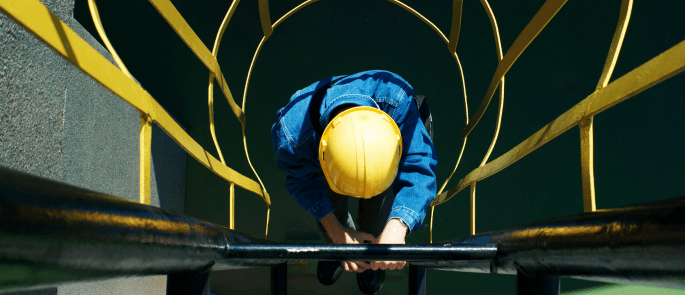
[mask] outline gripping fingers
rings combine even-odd
[[[352,262],[348,262],[350,265],[350,269],[354,272],[359,272],[359,269],[356,263]]]

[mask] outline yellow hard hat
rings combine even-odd
[[[319,149],[319,160],[324,174],[331,189],[336,193],[366,199],[378,195],[388,189],[393,182],[396,176],[402,151],[402,140],[399,128],[389,115],[377,108],[365,107],[353,107],[342,112],[332,119],[322,134]]]

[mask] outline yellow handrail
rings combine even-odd
[[[268,0],[258,0],[260,19],[264,35],[256,50],[247,74],[241,107],[235,102],[217,61],[218,49],[227,25],[240,0],[234,0],[220,27],[211,52],[202,42],[169,0],[149,0],[186,44],[209,70],[208,103],[210,118],[210,132],[221,161],[213,157],[191,138],[147,92],[134,81],[106,36],[94,0],[89,0],[90,10],[99,33],[120,69],[110,63],[70,29],[37,0],[0,0],[0,9],[43,41],[72,64],[140,111],[141,115],[140,147],[141,151],[141,202],[149,204],[150,143],[151,123],[155,122],[192,156],[219,176],[230,182],[230,228],[234,229],[234,184],[263,197],[267,205],[267,237],[271,201],[268,194],[250,161],[245,133],[246,124],[245,109],[249,83],[256,60],[267,39],[273,34],[273,30],[285,20],[316,0],[305,1],[271,24]],[[596,211],[593,164],[593,119],[596,114],[664,80],[685,70],[685,40],[609,84],[610,79],[618,57],[632,10],[632,0],[622,0],[619,20],[596,91],[512,149],[494,160],[488,162],[497,140],[502,120],[504,96],[504,76],[527,47],[545,27],[567,0],[547,0],[517,38],[507,52],[503,55],[497,22],[494,14],[487,0],[480,0],[491,22],[499,64],[487,89],[486,94],[473,117],[469,118],[463,69],[456,51],[459,37],[463,0],[453,0],[451,31],[449,40],[436,25],[408,5],[396,0],[389,0],[412,14],[432,28],[446,44],[459,69],[463,92],[466,117],[461,150],[454,169],[442,186],[431,204],[430,239],[432,243],[434,207],[447,201],[464,188],[470,186],[470,233],[475,235],[476,221],[475,190],[478,182],[502,170],[544,144],[577,125],[580,130],[584,212]],[[246,157],[259,183],[254,181],[227,167],[216,137],[213,108],[213,81],[218,83],[232,110],[241,123]],[[498,87],[500,91],[496,129],[490,145],[480,165],[448,190],[444,190],[455,172],[462,158],[468,136],[485,112]]]
[[[147,114],[140,112],[140,118],[139,151],[139,202],[142,204],[151,205],[151,150],[152,122]],[[115,50],[108,38],[105,32],[100,18],[98,9],[95,0],[89,0],[88,2],[91,15],[99,35],[121,71],[128,77],[134,79]]]
[[[464,188],[495,174],[556,137],[580,123],[582,119],[599,113],[685,70],[685,40],[606,86],[596,91],[534,134],[503,155],[483,166],[472,171],[457,184],[447,191],[438,195],[431,205],[438,205],[445,202]]]
[[[228,167],[224,165],[206,151],[186,133],[166,111],[139,85],[101,55],[77,34],[61,21],[46,7],[39,0],[24,0],[20,1],[0,0],[0,10],[27,29],[70,63],[141,112],[147,114],[152,122],[154,122],[192,156],[209,169],[222,178],[258,195],[263,196],[262,190],[259,184]]]

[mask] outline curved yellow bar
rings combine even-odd
[[[216,134],[214,120],[213,97],[214,96],[213,87],[214,77],[215,79],[214,73],[210,71],[209,77],[208,88],[208,102],[210,125],[210,132],[222,164],[226,164],[222,153],[220,147],[216,138]],[[240,0],[234,0],[222,22],[222,23],[215,39],[214,46],[212,51],[212,55],[216,58],[218,54],[219,46],[227,25],[236,9],[238,4],[239,4]]]
[[[319,0],[307,0],[294,8],[287,13],[276,21],[273,25],[273,29],[274,29],[280,24],[295,13],[306,6],[315,2]]]
[[[632,9],[633,1],[631,0],[622,0],[621,9],[617,28],[613,37],[611,46],[599,81],[596,89],[599,89],[607,85],[613,71],[622,45],[629,21]]]
[[[127,77],[132,78],[132,76],[120,58],[110,42],[106,34],[102,25],[97,6],[95,0],[88,0],[89,8],[95,26],[97,31],[100,36],[106,47],[121,70]]]
[[[485,165],[491,154],[497,141],[498,136],[500,131],[503,113],[504,95],[504,91],[505,79],[503,75],[499,83],[500,94],[499,97],[498,114],[496,124],[496,129],[492,140],[488,150],[481,163],[479,166]],[[490,20],[496,44],[496,48],[498,61],[500,64],[503,58],[503,54],[499,32],[497,22],[494,14],[487,0],[481,0],[481,3],[486,11]]]
[[[506,153],[489,163],[472,171],[457,184],[449,190],[438,195],[431,205],[438,205],[448,200],[460,191],[471,184],[482,180],[500,171],[551,140],[578,124],[584,118],[595,115],[685,70],[685,40],[678,44],[599,90],[596,91],[572,108]]]
[[[421,14],[409,6],[400,1],[394,0],[389,0],[389,2],[393,3],[399,6],[408,11],[428,25],[438,34],[445,43],[449,45],[449,41],[447,38],[438,27],[425,17]],[[456,44],[455,47],[456,49]]]
[[[593,144],[594,140],[593,124],[594,116],[589,116],[580,122],[579,126],[580,130],[581,150],[581,170],[583,193],[583,202],[584,212],[592,212],[596,211],[596,201],[594,177],[594,148]],[[621,9],[618,23],[603,70],[596,89],[599,90],[607,85],[615,66],[624,38],[632,9],[633,0],[622,0]]]
[[[544,28],[547,24],[556,14],[566,2],[568,0],[547,0],[545,3],[516,39],[500,63],[497,69],[484,98],[476,112],[469,123],[464,130],[463,137],[467,137],[483,115],[488,106],[493,95],[502,78],[527,47]]]

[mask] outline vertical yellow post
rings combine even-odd
[[[141,112],[140,115],[141,120],[140,131],[140,172],[139,170],[140,178],[140,191],[139,202],[142,204],[151,205],[151,200],[150,194],[151,188],[150,182],[151,174],[151,125],[152,123],[150,117],[146,114]]]
[[[230,184],[230,214],[229,229],[233,230],[234,229],[235,204],[234,185],[234,184],[232,181]]]
[[[476,198],[475,200],[476,194],[476,184],[475,182],[471,184],[470,195],[470,233],[471,235],[475,235],[476,231]]]
[[[582,178],[583,196],[584,212],[594,212],[596,208],[594,177],[593,152],[593,117],[585,118],[580,122],[581,148],[581,158]]]
[[[433,244],[433,223],[435,211],[435,206],[431,206],[431,215],[430,220],[429,237],[429,243]]]

